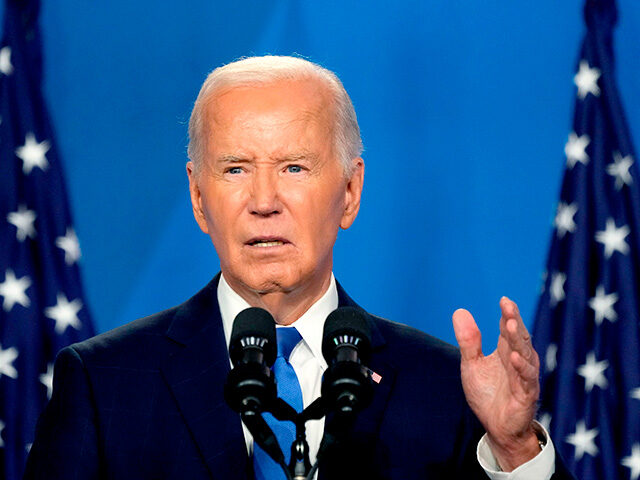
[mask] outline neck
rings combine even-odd
[[[270,312],[278,325],[289,325],[297,320],[316,302],[327,292],[331,282],[331,271],[319,282],[315,282],[311,285],[306,285],[288,290],[280,288],[268,291],[258,291],[225,276],[225,279],[231,288],[247,302],[250,306],[262,308]]]

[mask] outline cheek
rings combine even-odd
[[[214,195],[208,195],[205,199],[205,217],[210,230],[209,234],[214,242],[216,248],[222,247],[226,243],[231,243],[239,216],[239,194],[236,192],[223,192],[218,192]]]
[[[317,246],[318,249],[326,249],[327,245],[332,246],[335,240],[344,208],[343,198],[334,192],[331,195],[321,191],[313,195],[308,195],[305,203],[305,207],[299,210],[302,224],[306,225],[305,232],[312,237],[308,240]]]
[[[327,192],[321,200],[321,202],[318,206],[319,211],[323,211],[324,220],[328,225],[337,229],[343,215],[345,204],[344,191],[334,187],[331,191]],[[338,179],[336,183],[341,183]]]

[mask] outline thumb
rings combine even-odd
[[[483,357],[482,348],[482,342],[481,333],[473,317],[470,312],[464,309],[458,309],[453,314],[452,318],[455,335],[459,346],[462,358],[465,362]]]

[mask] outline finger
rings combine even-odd
[[[500,326],[501,335],[505,338],[509,347],[507,354],[511,351],[517,351],[523,358],[529,362],[534,361],[535,352],[532,345],[529,333],[525,326],[518,310],[517,305],[506,297],[503,297],[500,302],[502,312],[502,316]]]
[[[520,387],[526,393],[538,388],[539,366],[539,360],[537,354],[533,348],[526,328],[523,328],[525,336],[524,338],[515,319],[510,319],[506,322],[507,340],[507,347],[509,362],[511,368],[507,369],[510,383],[513,389]]]
[[[517,351],[527,362],[532,362],[534,355],[534,351],[530,337],[525,329],[523,333],[514,319],[509,319],[506,324],[507,342],[511,351]]]
[[[509,375],[509,380],[511,385],[512,391],[517,391],[521,389],[525,395],[538,392],[539,388],[538,375],[538,369],[516,352],[512,352],[510,356],[511,364],[517,375]]]
[[[471,313],[464,309],[458,309],[453,314],[452,318],[455,335],[461,352],[462,359],[466,361],[483,358],[481,333]]]
[[[502,358],[510,390],[515,397],[524,402],[528,401],[527,398],[537,397],[539,393],[539,366],[537,362],[526,359],[517,351],[512,350]]]
[[[516,303],[504,295],[500,300],[500,306],[502,315],[500,320],[505,323],[510,319],[512,319],[516,321],[519,332],[525,337],[528,337],[528,332],[527,330]]]

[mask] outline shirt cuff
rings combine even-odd
[[[536,422],[536,426],[543,434],[546,439],[546,443],[539,454],[527,462],[521,465],[511,472],[502,472],[495,457],[492,452],[486,439],[486,433],[480,440],[477,447],[477,459],[487,475],[492,480],[550,480],[551,476],[555,473],[555,449],[548,433],[542,425]]]

